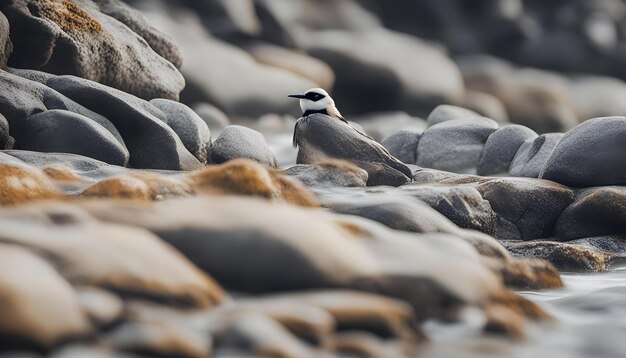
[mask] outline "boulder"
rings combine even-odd
[[[145,40],[121,22],[101,12],[97,3],[85,0],[49,1],[28,0],[3,2],[0,9],[9,20],[14,51],[8,63],[12,67],[35,69],[56,74],[74,75],[101,83],[147,99],[158,97],[176,99],[184,86],[184,79],[173,64],[157,54],[150,46],[146,46]]]
[[[561,214],[574,199],[574,192],[567,187],[549,181],[526,178],[501,178],[489,180],[479,184],[476,188],[480,193],[483,199],[487,200],[492,208],[499,218],[495,233],[496,237],[502,239],[513,239],[530,240],[551,237],[554,233],[555,226]],[[508,224],[513,224],[512,230],[508,230]]]
[[[417,165],[435,169],[457,172],[472,172],[477,167],[483,147],[489,136],[498,128],[498,124],[492,119],[478,117],[474,118],[457,119],[446,121],[429,127],[422,135],[419,141],[417,155]]]
[[[310,54],[321,59],[332,67],[336,76],[333,97],[340,105],[340,109],[347,114],[392,110],[402,110],[412,113],[425,113],[437,105],[443,103],[461,103],[464,93],[464,86],[459,70],[443,51],[417,38],[383,29],[374,29],[370,31],[354,32],[332,30],[320,31],[310,34],[305,47]]]
[[[569,186],[582,187],[626,184],[626,161],[624,155],[626,151],[626,117],[605,117],[588,120],[566,133],[552,152],[540,173],[541,178],[555,181]]]
[[[527,140],[534,140],[538,135],[532,129],[519,125],[509,125],[500,128],[489,136],[481,153],[477,169],[477,174],[482,176],[500,174],[507,174],[510,166],[516,154],[522,145]]]
[[[439,123],[451,120],[462,119],[467,119],[481,117],[481,115],[471,110],[461,107],[452,105],[448,105],[444,104],[438,106],[434,109],[430,113],[426,119],[428,126],[432,126]]]
[[[32,115],[24,120],[21,126],[28,135],[20,138],[20,149],[44,152],[51,152],[72,153],[89,157],[111,164],[122,166],[127,166],[129,154],[126,148],[108,131],[96,122],[82,115],[64,110],[51,110]]]
[[[208,126],[192,109],[181,103],[165,99],[154,99],[149,102],[165,113],[167,125],[175,131],[189,152],[193,154],[202,164],[206,164],[208,160],[211,144],[211,134]]]
[[[121,134],[130,153],[129,165],[136,168],[183,170],[191,170],[201,167],[200,163],[184,146],[177,134],[165,123],[166,117],[163,112],[148,102],[134,96],[89,80],[71,76],[59,76],[48,81],[47,85],[69,97],[86,107],[107,117],[113,122]]]
[[[390,135],[382,140],[381,144],[388,150],[390,154],[404,163],[413,164],[417,162],[417,155],[418,143],[421,137],[422,132],[411,130],[401,130]]]
[[[78,296],[70,284],[51,265],[38,255],[22,247],[2,243],[0,248],[0,298],[3,303],[0,307],[0,339],[3,349],[28,348],[34,348],[42,350],[48,350],[71,338],[78,338],[91,333],[92,327],[80,304]]]
[[[626,237],[621,235],[612,235],[610,236],[605,236],[591,237],[579,239],[568,241],[568,243],[583,246],[592,249],[604,251],[614,255],[618,257],[626,257]]]
[[[622,187],[599,187],[585,190],[578,194],[575,200],[563,212],[556,225],[556,235],[559,240],[570,240],[582,238],[606,235],[623,235],[626,231],[626,188]]]
[[[9,23],[7,19],[1,11],[0,14],[0,69],[6,68],[8,60],[13,50],[13,46],[10,38],[10,34]]]
[[[509,168],[509,175],[513,176],[522,177],[539,178],[543,167],[563,136],[563,133],[547,133],[534,138],[527,139],[519,148],[513,159]]]
[[[15,143],[15,139],[10,136],[10,131],[9,124],[6,118],[0,113],[0,150],[11,149]]]
[[[527,257],[544,259],[552,263],[555,267],[561,271],[605,271],[614,255],[608,253],[603,251],[580,245],[550,241],[529,241],[525,242],[513,241],[502,241],[502,243],[515,257]]]
[[[284,171],[285,174],[297,179],[309,187],[319,188],[338,187],[362,187],[366,186],[368,179],[368,172],[349,162],[340,160],[328,160],[309,165],[300,164],[289,168]]]
[[[210,155],[210,162],[214,164],[220,164],[233,159],[240,158],[246,158],[254,160],[266,166],[273,167],[277,166],[275,157],[261,133],[253,129],[237,125],[230,125],[223,130],[213,144]]]
[[[230,124],[230,120],[226,114],[216,107],[208,103],[204,102],[196,103],[192,108],[198,115],[207,125],[213,137]]]

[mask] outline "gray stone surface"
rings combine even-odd
[[[444,104],[438,106],[432,111],[426,119],[428,126],[431,126],[443,122],[451,120],[460,119],[465,119],[470,118],[481,117],[481,115],[472,110],[457,106]]]
[[[389,152],[392,155],[404,163],[413,164],[417,162],[417,149],[419,140],[422,134],[421,132],[413,130],[400,130],[382,140],[381,143]]]
[[[267,166],[273,167],[277,166],[275,157],[261,133],[253,129],[237,125],[230,125],[223,130],[213,144],[210,155],[210,162],[213,164],[219,164],[235,158],[246,158],[254,160]]]
[[[482,176],[498,174],[504,174],[508,173],[509,167],[520,147],[526,140],[535,138],[539,135],[531,129],[527,127],[519,125],[508,125],[510,126],[501,127],[489,136],[482,151],[477,169],[477,174]]]
[[[509,168],[509,174],[512,176],[538,178],[544,165],[563,136],[563,133],[545,133],[536,138],[528,138],[519,148]]]

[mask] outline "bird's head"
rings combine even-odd
[[[331,108],[335,108],[335,104],[334,101],[326,91],[320,88],[313,88],[301,94],[291,94],[287,97],[297,98],[299,99],[299,103],[302,110],[305,113],[309,111],[320,111],[325,110],[329,111]]]

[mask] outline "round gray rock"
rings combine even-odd
[[[626,117],[606,117],[591,119],[579,125],[565,134],[548,159],[540,174],[541,178],[555,181],[567,185],[577,187],[585,187],[618,184],[626,184]]]
[[[417,162],[417,149],[419,140],[422,135],[420,131],[410,130],[400,130],[382,140],[381,144],[388,150],[390,154],[404,163],[413,164]]]
[[[4,150],[5,149],[10,149],[13,147],[15,140],[10,136],[9,131],[9,124],[6,118],[1,114],[0,115],[0,149]]]
[[[214,142],[210,155],[210,162],[213,164],[219,164],[235,158],[246,158],[254,160],[262,164],[273,167],[277,166],[275,157],[261,133],[253,129],[237,125],[232,125],[225,128]]]
[[[507,173],[510,165],[521,145],[527,140],[537,138],[538,134],[528,127],[518,125],[510,125],[498,129],[492,134],[488,138],[481,154],[477,169],[477,174],[482,176],[489,175]]]
[[[480,117],[481,115],[471,110],[462,107],[451,105],[447,105],[443,104],[445,105],[440,105],[433,109],[429,115],[426,120],[429,127],[430,126],[443,122],[451,120],[469,118]]]
[[[534,139],[528,139],[521,145],[510,166],[509,173],[511,176],[522,177],[529,177],[538,178],[543,167],[554,149],[563,136],[563,133],[547,133],[541,135]]]

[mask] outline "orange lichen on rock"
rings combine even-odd
[[[53,164],[43,168],[43,172],[45,173],[47,177],[54,181],[69,182],[86,182],[86,180],[78,175],[73,169],[65,165],[59,164]]]
[[[279,170],[273,169],[269,169],[273,183],[277,190],[279,198],[288,203],[295,205],[306,207],[318,207],[319,204],[315,197],[311,194],[305,186],[298,181],[281,173]]]
[[[104,179],[85,189],[80,195],[82,197],[93,197],[126,199],[141,200],[150,200],[152,199],[150,187],[145,182],[140,179],[125,175],[121,175]]]
[[[92,33],[98,33],[103,31],[102,25],[87,12],[71,2],[66,0],[41,0],[32,2],[31,13],[35,16],[47,19],[52,21],[59,25],[66,32],[78,31]]]
[[[189,184],[184,181],[171,176],[145,171],[134,171],[128,174],[129,176],[143,181],[149,188],[150,197],[154,200],[159,200],[173,197],[190,196],[193,192]]]
[[[13,166],[6,164],[0,164],[0,205],[7,205],[18,204],[36,200],[55,199],[61,199],[63,196],[49,179],[39,169],[32,167]]]
[[[561,288],[563,285],[559,272],[555,266],[548,261],[541,259],[525,258],[515,259],[505,262],[501,270],[504,283],[508,288],[523,290],[533,290],[553,288]]]

